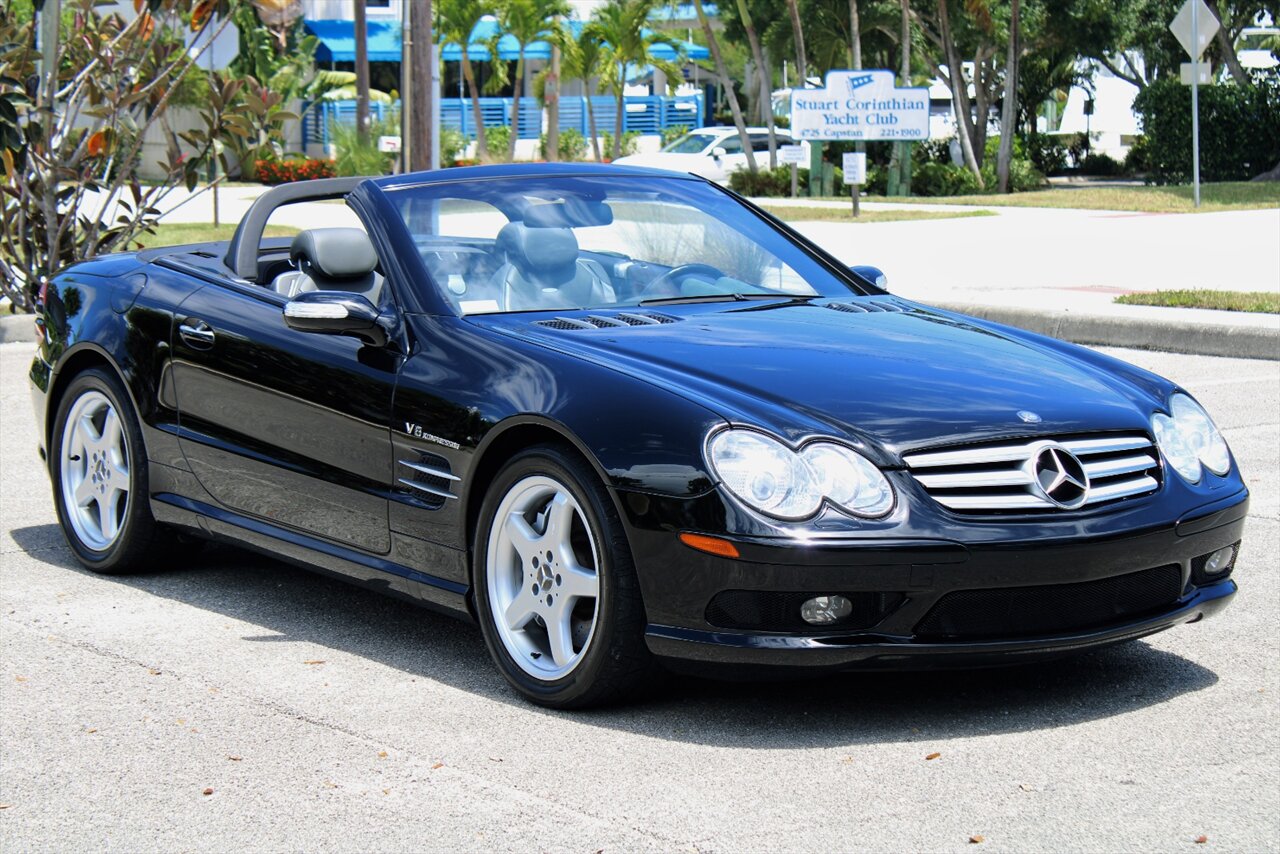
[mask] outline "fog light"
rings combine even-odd
[[[852,604],[848,598],[838,595],[815,597],[807,600],[801,605],[800,612],[801,618],[806,622],[812,625],[829,625],[849,616],[852,611]]]
[[[1203,572],[1207,575],[1216,575],[1230,567],[1234,556],[1234,546],[1228,546],[1211,553],[1205,562]]]

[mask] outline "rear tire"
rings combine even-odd
[[[567,709],[609,704],[630,698],[653,683],[661,673],[644,640],[646,618],[631,553],[614,506],[594,471],[574,453],[557,445],[535,446],[513,458],[499,473],[484,498],[475,542],[472,578],[476,607],[487,648],[505,679],[528,700],[547,707]]]
[[[157,563],[171,555],[177,536],[154,521],[149,504],[147,459],[141,431],[129,397],[116,376],[105,368],[92,368],[74,377],[61,400],[52,429],[50,463],[56,511],[66,538],[78,561],[90,570],[103,574],[119,574],[158,568]]]

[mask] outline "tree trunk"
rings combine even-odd
[[[702,6],[701,0],[694,0],[694,5],[716,68],[717,77],[729,103],[741,144],[746,155],[748,166],[751,172],[755,173],[758,169],[754,156],[742,111],[713,30]]]
[[[990,69],[988,58],[984,57],[982,47],[975,52],[974,67],[974,86],[975,90],[974,121],[972,130],[975,159],[981,168],[985,161],[986,143],[990,109],[990,92],[987,85],[990,75]]]
[[[553,43],[550,70],[545,79],[544,96],[548,120],[548,125],[546,133],[547,139],[545,156],[548,161],[554,162],[559,160],[559,92],[560,62],[561,58],[559,45]]]
[[[858,0],[849,0],[850,30],[850,51],[851,69],[857,70],[862,68],[862,54],[860,40],[860,18],[858,6]]]
[[[795,42],[797,69],[799,84],[797,88],[805,88],[807,84],[807,68],[805,44],[798,5],[798,0],[787,0]],[[851,4],[856,0],[850,0]]]
[[[366,0],[354,0],[354,22],[355,52],[357,138],[361,146],[368,145],[370,128],[369,79],[369,71],[367,35]]]
[[[514,161],[519,132],[519,111],[525,61],[525,48],[522,42],[519,48],[518,58],[513,86],[513,101],[510,116],[510,133],[508,147],[508,161]]]
[[[1252,81],[1248,74],[1241,64],[1229,34],[1227,23],[1223,22],[1216,34],[1215,38],[1219,45],[1221,53],[1234,80],[1241,86],[1252,86]]]
[[[953,110],[956,114],[957,133],[966,165],[974,175],[980,187],[985,187],[980,169],[973,150],[972,121],[965,79],[949,21],[948,0],[938,0],[940,35],[946,57],[949,74],[948,84],[952,95]]]
[[[598,134],[592,99],[592,87],[589,79],[584,78],[584,90],[586,94],[586,103],[588,118],[588,126],[591,139],[591,144],[595,159],[599,163],[603,161]]]
[[[626,82],[626,62],[619,63],[619,71],[618,88],[616,94],[616,104],[615,127],[611,156],[611,160],[616,160],[621,156],[625,106],[625,97],[624,93]]]
[[[770,153],[770,169],[776,168],[776,146],[769,81],[770,75],[757,32],[744,0],[736,0],[739,14],[747,34],[750,47],[760,82],[759,90],[762,95],[761,112],[768,130]],[[749,147],[744,140],[744,148]]]
[[[770,169],[777,169],[777,146],[772,99],[772,88],[771,59],[767,48],[763,48],[762,52],[765,60],[764,72],[761,77],[761,87],[762,100],[768,133],[767,139]]]
[[[1008,48],[1004,97],[1001,116],[1001,136],[997,159],[997,172],[998,192],[1006,194],[1009,190],[1009,177],[1013,148],[1013,137],[1017,114],[1017,86],[1020,55],[1020,0],[1012,0],[1009,44]]]
[[[909,195],[909,183],[904,192],[902,177],[904,157],[909,165],[910,151],[909,144],[901,141],[895,141],[893,145],[888,170],[887,195]],[[900,71],[900,87],[910,87],[910,15],[909,0],[901,0]],[[854,13],[851,8],[851,24],[854,19]],[[850,0],[851,7],[855,5],[856,0]]]
[[[463,46],[462,65],[463,75],[470,93],[472,102],[473,119],[476,131],[477,150],[476,155],[477,159],[482,160],[487,158],[488,154],[483,115],[480,103],[480,90],[475,76],[473,67],[466,52],[466,46]]]
[[[411,171],[426,171],[431,166],[432,136],[435,131],[432,120],[433,100],[438,95],[433,90],[435,75],[432,70],[434,37],[432,8],[430,0],[414,4],[410,25],[412,35],[411,58],[412,69],[417,78],[412,87],[411,130]]]

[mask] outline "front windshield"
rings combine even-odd
[[[852,288],[805,251],[730,196],[702,182],[685,179],[617,177],[549,177],[533,176],[445,183],[389,189],[389,196],[411,235],[434,285],[464,314],[549,310],[622,308],[675,302],[849,296]]]
[[[715,135],[694,133],[682,136],[661,149],[663,153],[686,154],[697,154],[702,152],[716,139]]]

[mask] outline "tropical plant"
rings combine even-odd
[[[494,62],[498,63],[498,41],[502,34],[513,36],[518,45],[518,57],[514,73],[513,94],[510,122],[511,131],[507,154],[508,160],[514,160],[516,143],[520,135],[519,114],[527,46],[537,41],[558,38],[559,17],[571,14],[567,0],[502,0],[496,11],[500,32],[491,41],[489,46]],[[501,69],[497,77],[505,78],[505,64],[495,65],[495,70]]]
[[[144,184],[139,173],[143,141],[151,127],[166,127],[168,111],[187,76],[206,73],[198,65],[203,50],[189,56],[182,34],[186,27],[207,36],[226,22],[231,0],[151,0],[132,19],[93,0],[67,0],[61,31],[44,46],[55,58],[42,78],[34,16],[0,4],[0,165],[4,178],[0,209],[0,290],[15,310],[29,311],[36,305],[41,288],[60,267],[94,255],[123,248],[155,224],[163,201],[181,185],[193,192],[205,164],[222,153],[224,143],[238,129],[257,121],[254,104],[240,100],[241,82],[216,80],[200,113],[203,126],[179,135],[167,134],[168,147],[159,165],[160,174]]]
[[[514,150],[514,145],[510,142],[514,138],[511,127],[506,125],[491,127],[488,132],[490,145],[488,161],[506,162],[512,159],[508,152]]]
[[[336,149],[334,168],[339,176],[376,176],[388,173],[395,158],[394,154],[379,150],[378,141],[380,136],[400,136],[400,116],[393,110],[385,119],[372,120],[367,133],[362,134],[356,124],[335,121],[330,124],[330,137]]]
[[[558,149],[557,154],[559,160],[569,162],[580,160],[587,150],[587,142],[584,136],[574,128],[561,129],[557,142]],[[550,160],[549,153],[549,135],[543,133],[540,144],[540,151],[543,159]]]
[[[603,161],[592,100],[595,90],[595,80],[598,74],[601,58],[602,46],[593,27],[583,27],[575,36],[565,27],[560,38],[561,58],[561,74],[565,79],[582,81],[587,112],[590,143],[596,162]]]
[[[621,154],[625,110],[624,97],[628,66],[652,66],[665,74],[672,90],[681,76],[680,64],[663,59],[654,53],[655,46],[665,45],[679,51],[681,47],[665,34],[647,29],[645,25],[658,0],[610,0],[605,5],[597,9],[587,27],[604,44],[601,80],[616,98],[615,128],[612,136],[613,146],[612,157],[616,160]]]
[[[748,169],[753,174],[757,172],[758,167],[754,156],[752,143],[746,128],[745,120],[714,30],[700,0],[693,0],[696,13],[714,63],[720,86],[729,103],[734,124],[738,133],[742,149],[746,156]]]
[[[494,0],[437,0],[434,6],[437,17],[436,28],[441,50],[450,44],[457,45],[461,51],[462,74],[470,94],[477,145],[477,157],[483,159],[488,155],[486,134],[480,102],[481,91],[468,52],[471,37],[481,18],[494,13],[496,6]]]

